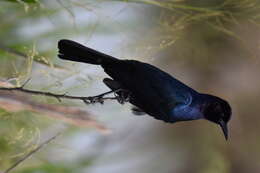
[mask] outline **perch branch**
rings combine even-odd
[[[0,87],[0,90],[5,91],[16,91],[29,94],[36,95],[40,95],[44,96],[53,97],[61,101],[61,99],[68,99],[81,100],[86,104],[100,103],[103,104],[105,100],[118,100],[120,99],[119,96],[111,97],[104,97],[104,96],[109,94],[118,92],[119,91],[123,91],[120,89],[116,90],[107,92],[99,95],[93,96],[84,97],[78,96],[72,96],[64,94],[56,94],[48,92],[39,91],[26,89],[22,87],[14,87],[12,88]]]

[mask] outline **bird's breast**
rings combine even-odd
[[[171,112],[171,121],[174,122],[179,121],[183,121],[194,120],[203,118],[203,114],[201,113],[200,109],[196,107],[192,107],[188,105],[178,105],[180,106],[176,106]]]

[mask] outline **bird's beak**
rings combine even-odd
[[[220,119],[219,124],[221,127],[224,134],[226,140],[228,140],[228,128],[226,122],[225,123],[222,119],[221,121]]]

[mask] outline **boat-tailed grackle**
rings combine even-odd
[[[140,115],[145,113],[159,120],[171,123],[190,120],[205,119],[220,125],[227,140],[228,136],[228,131],[227,124],[231,116],[231,108],[227,101],[212,95],[200,93],[189,87],[184,84],[167,73],[159,69],[152,65],[138,61],[132,60],[120,60],[92,49],[70,40],[60,40],[58,44],[59,52],[58,56],[62,59],[73,61],[88,63],[89,64],[100,65],[104,70],[112,79],[108,78],[104,78],[104,83],[112,90],[116,90],[118,95],[122,97],[128,98],[130,103],[134,105],[133,112],[136,114]]]

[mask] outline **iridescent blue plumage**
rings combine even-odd
[[[89,48],[70,40],[61,40],[58,45],[59,49],[59,58],[74,61],[83,62],[96,65],[101,65],[105,72],[113,79],[105,79],[104,82],[110,89],[114,90],[120,88],[128,91],[130,95],[130,99],[129,102],[135,106],[135,110],[140,114],[144,112],[152,116],[157,119],[172,123],[179,121],[183,121],[194,120],[203,118],[218,124],[221,126],[226,138],[227,138],[227,122],[229,121],[231,114],[231,109],[228,102],[218,97],[199,93],[181,82],[165,72],[149,64],[133,60],[120,60]]]

